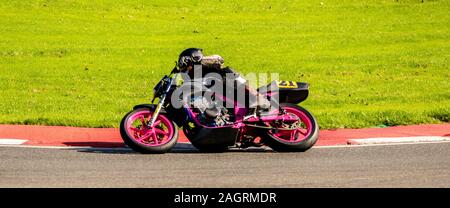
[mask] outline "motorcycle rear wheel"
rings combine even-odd
[[[299,121],[294,125],[298,126],[293,130],[276,130],[276,127],[283,127],[281,126],[271,126],[275,129],[268,130],[263,133],[263,142],[273,149],[274,151],[281,152],[303,152],[309,149],[314,146],[317,141],[319,137],[319,126],[316,120],[312,114],[305,109],[301,107],[294,104],[288,103],[283,103],[279,105],[286,113],[290,114],[299,118]]]

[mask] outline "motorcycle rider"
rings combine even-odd
[[[224,59],[220,55],[216,55],[204,56],[201,48],[188,48],[183,51],[179,56],[177,64],[180,72],[186,73],[192,78],[194,74],[194,68],[196,69],[200,67],[193,67],[196,66],[201,66],[201,71],[203,77],[208,73],[212,72],[220,74],[224,80],[229,77],[233,77],[233,80],[226,80],[225,84],[226,83],[235,83],[240,86],[244,87],[249,103],[248,107],[256,110],[255,113],[259,112],[262,110],[266,110],[270,108],[270,102],[265,96],[261,94],[256,90],[250,87],[245,79],[236,72],[229,67],[224,65]],[[233,76],[225,76],[230,73]]]

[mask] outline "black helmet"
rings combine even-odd
[[[179,68],[184,68],[188,66],[192,66],[195,64],[199,64],[203,58],[203,56],[202,49],[198,48],[187,48],[189,49],[185,49],[179,56],[178,62],[177,63]]]

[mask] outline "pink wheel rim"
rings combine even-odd
[[[174,135],[173,128],[174,128],[172,123],[169,119],[162,115],[159,115],[152,126],[147,126],[151,119],[153,113],[149,110],[144,110],[135,113],[127,119],[126,124],[126,130],[131,139],[140,144],[147,146],[159,146],[163,145],[167,143],[172,139]]]
[[[293,130],[280,130],[275,133],[272,129],[268,132],[276,139],[285,142],[290,142],[294,143],[302,141],[308,138],[312,133],[312,131],[313,125],[311,120],[306,113],[300,110],[293,107],[285,106],[281,108],[283,108],[284,109],[286,113],[292,116],[296,116],[298,119],[297,125],[299,126]]]

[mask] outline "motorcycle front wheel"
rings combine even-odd
[[[138,108],[125,115],[120,124],[120,130],[121,136],[126,145],[127,145],[132,149],[138,152],[147,154],[152,153],[164,153],[169,151],[177,143],[178,137],[178,129],[177,125],[163,114],[159,115],[152,126],[148,125],[153,114],[152,110],[145,108]]]
[[[271,124],[267,124],[273,128],[266,131],[263,136],[264,143],[271,147],[274,151],[283,152],[303,152],[311,148],[317,141],[319,137],[319,126],[316,120],[312,114],[305,109],[301,107],[294,104],[284,103],[280,104],[280,108],[284,110],[285,113],[298,118],[297,122],[289,124],[277,123]],[[276,128],[286,129],[285,128],[295,129],[293,130],[280,130]]]

